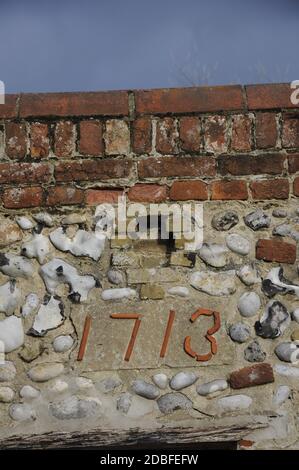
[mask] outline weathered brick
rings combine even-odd
[[[233,117],[232,126],[232,131],[231,146],[232,150],[239,151],[251,151],[251,130],[252,122],[251,118],[247,115],[237,115]]]
[[[80,189],[70,186],[59,186],[53,187],[48,188],[48,192],[46,200],[46,205],[50,206],[63,205],[67,205],[82,204],[84,201],[84,191]]]
[[[90,189],[86,191],[86,204],[91,205],[91,206],[106,203],[114,204],[118,202],[118,198],[122,196],[124,194],[123,190],[119,189]]]
[[[234,389],[240,389],[274,382],[274,377],[273,370],[271,365],[266,363],[260,363],[252,366],[246,367],[236,371],[232,372],[229,379],[230,386]]]
[[[16,183],[44,183],[49,181],[51,177],[51,166],[46,163],[0,163],[0,183],[7,184]]]
[[[299,177],[297,177],[294,179],[293,186],[293,192],[295,196],[299,196]]]
[[[205,143],[205,149],[210,152],[221,153],[226,152],[227,148],[227,120],[225,116],[219,116],[209,116],[205,123],[204,135]]]
[[[250,185],[251,190],[253,199],[287,199],[289,195],[289,181],[286,179],[279,178],[281,179],[267,180],[253,181]]]
[[[161,119],[157,122],[156,139],[156,150],[163,154],[169,154],[178,153],[178,134],[177,127],[175,119],[168,117]]]
[[[149,202],[156,203],[161,202],[166,200],[167,196],[167,187],[165,186],[153,184],[137,184],[130,188],[128,192],[128,197],[130,201],[139,202]]]
[[[106,130],[104,134],[105,148],[106,154],[111,155],[127,155],[130,151],[130,135],[129,128],[127,122],[121,120],[114,119],[106,121]]]
[[[156,284],[146,284],[141,286],[140,293],[140,297],[143,301],[144,300],[150,299],[155,300],[163,299],[165,297],[165,293],[164,289],[160,286]]]
[[[199,118],[195,117],[182,117],[180,120],[180,131],[179,131],[182,150],[189,152],[197,152],[201,150],[201,122]]]
[[[44,93],[32,94],[30,93],[21,95],[20,106],[20,117],[45,116],[96,116],[96,115],[115,116],[128,115],[129,111],[128,94],[126,91],[111,91],[107,92],[63,93]]]
[[[60,182],[77,181],[91,181],[124,178],[129,177],[133,166],[133,162],[128,160],[120,159],[122,160],[108,159],[90,160],[86,159],[81,161],[66,161],[57,163],[55,169],[55,174],[56,180]],[[1,181],[1,173],[0,175],[0,183]]]
[[[248,191],[246,182],[241,180],[220,180],[212,182],[211,187],[211,200],[246,200],[248,197]]]
[[[291,91],[290,84],[284,83],[286,84],[273,84],[251,85],[245,87],[247,96],[248,110],[255,110],[283,108],[293,108],[297,106],[291,103]]]
[[[138,118],[134,120],[133,125],[133,135],[132,144],[134,152],[140,154],[146,153],[150,153],[152,149],[152,126],[151,119],[146,117],[141,117],[143,118]]]
[[[161,114],[170,113],[212,112],[219,111],[236,110],[240,110],[244,109],[244,100],[241,86],[236,85],[230,86],[202,87],[167,89],[145,90],[139,90],[135,92],[136,109],[137,113]]]
[[[278,131],[277,127],[276,116],[274,113],[257,113],[256,118],[256,144],[258,149],[263,149],[276,147],[278,135]]]
[[[73,155],[75,148],[75,137],[76,139],[75,131],[75,127],[73,123],[69,121],[61,121],[56,124],[55,131],[55,137],[54,150],[55,154],[59,157],[70,157]]]
[[[4,190],[3,197],[3,203],[5,208],[24,208],[37,207],[43,205],[43,188],[39,187],[14,188]]]
[[[19,95],[13,94],[6,94],[5,97],[5,104],[1,104],[0,107],[0,119],[12,119],[17,117],[17,102],[19,98]]]
[[[31,124],[30,129],[30,151],[31,157],[36,158],[43,158],[48,156],[50,148],[48,129],[48,124],[35,122]]]
[[[103,152],[102,126],[101,122],[94,120],[86,120],[80,122],[80,131],[79,150],[80,154],[93,156],[101,155]]]
[[[299,148],[299,113],[293,114],[289,113],[283,115],[282,139],[282,147],[291,148]]]
[[[138,173],[141,178],[156,177],[168,177],[177,176],[184,177],[188,176],[203,177],[210,177],[216,175],[215,160],[213,157],[160,157],[162,158],[153,157],[149,158],[145,159],[138,162]]]
[[[5,124],[6,140],[6,155],[13,159],[22,159],[26,156],[27,152],[27,132],[25,123],[20,123],[8,122]]]
[[[284,170],[285,155],[275,154],[265,154],[256,156],[250,155],[224,156],[220,156],[218,159],[218,166],[219,172],[223,175],[231,174],[235,176],[257,174],[281,174]]]
[[[188,180],[186,181],[175,181],[172,185],[170,192],[170,199],[175,200],[204,200],[208,199],[208,185],[201,181],[196,181]]]
[[[275,239],[259,239],[256,245],[256,258],[266,261],[282,263],[286,263],[293,264],[296,260],[296,243],[290,243]]]
[[[289,173],[295,173],[299,171],[299,153],[294,153],[296,154],[292,154],[288,155],[288,165]]]

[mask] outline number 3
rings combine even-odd
[[[218,312],[206,309],[200,308],[195,312],[193,313],[190,319],[191,322],[194,323],[200,315],[209,316],[213,316],[214,320],[214,324],[206,333],[205,337],[210,343],[210,352],[204,355],[199,355],[192,349],[191,344],[191,336],[187,336],[184,341],[184,349],[187,354],[192,357],[201,362],[208,361],[217,353],[217,344],[216,340],[212,335],[217,332],[220,328],[221,324],[220,323],[220,315]]]

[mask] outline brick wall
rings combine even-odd
[[[77,93],[9,95],[0,110],[2,121],[0,133],[1,151],[0,173],[1,203],[7,209],[65,205],[93,205],[105,201],[114,201],[120,190],[125,190],[129,199],[134,201],[191,200],[253,200],[286,199],[299,195],[299,114],[290,101],[290,88],[288,84],[235,86],[153,90]]]

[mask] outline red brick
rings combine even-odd
[[[130,188],[128,192],[128,197],[130,201],[141,202],[149,202],[156,203],[161,202],[166,200],[167,196],[167,187],[165,186],[153,184],[137,184]]]
[[[91,181],[124,178],[129,177],[133,166],[133,161],[121,159],[112,159],[86,160],[88,159],[81,161],[67,161],[58,163],[55,168],[55,172],[56,180],[60,182],[77,181]]]
[[[155,157],[151,157],[138,162],[138,173],[141,179],[151,177],[157,178],[164,177],[173,177],[177,176],[184,177],[188,176],[203,177],[211,177],[216,174],[215,165],[215,159],[212,157],[163,157],[159,158]]]
[[[230,181],[226,180],[212,181],[211,188],[212,193],[211,198],[213,200],[246,200],[248,197],[248,193],[247,186],[245,181],[237,180],[232,180]]]
[[[232,128],[232,135],[231,146],[232,150],[239,151],[251,151],[251,131],[252,121],[250,117],[246,115],[237,115],[233,117]]]
[[[5,124],[6,138],[6,155],[13,159],[22,159],[26,157],[27,151],[27,134],[26,127],[25,123],[20,123],[8,122]]]
[[[82,204],[84,201],[84,191],[71,186],[59,186],[57,187],[52,187],[48,188],[48,192],[46,200],[46,205],[50,206],[63,205],[67,205]]]
[[[299,146],[299,113],[295,114],[288,113],[283,115],[282,139],[282,143],[283,147],[290,148],[298,148]]]
[[[16,188],[8,189],[4,190],[3,197],[3,203],[5,208],[23,208],[38,207],[43,204],[43,189],[40,187],[28,187],[24,188]]]
[[[0,163],[0,184],[23,183],[44,183],[49,181],[51,177],[51,165],[44,163]]]
[[[270,199],[287,199],[289,195],[289,181],[286,179],[276,179],[272,180],[267,180],[253,181],[250,185],[251,190],[253,199],[265,200]]]
[[[137,118],[133,123],[133,136],[132,143],[134,152],[140,154],[146,153],[150,153],[152,149],[152,126],[151,119],[146,117],[142,118]]]
[[[12,94],[8,94],[6,95],[5,96],[5,104],[0,104],[0,119],[12,119],[17,117],[17,103],[19,96],[20,95]]]
[[[278,133],[276,117],[275,113],[257,113],[256,118],[256,144],[258,149],[263,149],[272,148],[276,147],[277,143]]]
[[[249,448],[253,446],[254,445],[254,441],[249,440],[245,439],[242,439],[238,442],[239,446],[240,447],[245,448]]]
[[[182,117],[180,120],[180,133],[181,149],[190,152],[197,152],[201,150],[201,123],[199,118],[195,117]]]
[[[86,204],[91,205],[91,206],[106,203],[114,204],[118,202],[118,198],[122,196],[124,193],[124,191],[120,189],[91,189],[86,191],[86,196],[85,198]]]
[[[254,85],[250,85],[246,86],[247,101],[249,110],[256,110],[282,108],[295,108],[296,106],[291,103],[291,95],[292,91],[289,83],[283,84],[274,84]]]
[[[163,119],[161,119],[157,122],[156,141],[156,150],[163,154],[169,154],[178,153],[178,133],[176,125],[176,121],[172,118],[167,117]]]
[[[256,245],[256,258],[266,261],[282,263],[287,263],[291,264],[295,263],[296,259],[296,243],[290,243],[275,239],[259,239]]]
[[[139,90],[135,92],[136,109],[137,113],[160,114],[170,113],[209,112],[233,110],[240,110],[244,109],[244,103],[242,89],[239,85],[234,85],[230,86],[200,87],[147,90]]]
[[[49,141],[48,129],[48,125],[43,123],[32,123],[30,127],[30,153],[32,158],[40,158],[47,157],[49,153],[50,146]]]
[[[265,154],[256,156],[248,155],[226,156],[220,156],[218,159],[218,167],[220,174],[225,175],[231,174],[235,176],[256,174],[282,174],[284,170],[285,155],[275,154]]]
[[[80,130],[79,151],[81,154],[94,156],[101,155],[103,152],[102,126],[100,122],[95,120],[80,121]]]
[[[61,121],[56,124],[55,131],[55,137],[54,152],[56,156],[61,157],[68,157],[72,156],[75,149],[75,127],[73,123],[69,121]]]
[[[295,196],[299,196],[299,177],[297,177],[294,179],[293,186],[293,192]]]
[[[206,151],[220,153],[227,151],[227,120],[225,116],[209,116],[206,121],[205,126],[204,132],[205,146]]]
[[[296,154],[292,154],[288,155],[288,163],[289,173],[295,173],[299,171],[299,153],[294,153]]]
[[[229,381],[231,388],[236,389],[240,389],[260,385],[262,385],[274,382],[274,377],[273,370],[271,365],[266,363],[260,363],[252,366],[246,367],[236,371],[232,372],[230,375]]]
[[[208,185],[201,181],[195,181],[189,180],[191,181],[175,181],[172,185],[170,192],[170,199],[175,200],[208,200]]]
[[[108,92],[96,92],[74,93],[56,93],[22,94],[20,102],[20,117],[47,116],[56,116],[60,117],[67,116],[120,116],[129,114],[128,92],[124,91],[110,91]]]

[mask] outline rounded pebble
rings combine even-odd
[[[191,400],[185,395],[179,392],[175,393],[168,393],[164,395],[157,400],[157,404],[161,413],[166,414],[168,414],[180,409],[187,410],[192,408],[193,404]]]
[[[67,351],[71,349],[74,343],[74,342],[73,338],[69,335],[63,335],[56,337],[53,342],[53,347],[55,352],[62,353]]]
[[[20,393],[21,398],[28,399],[34,399],[38,397],[40,395],[40,391],[37,389],[29,385],[26,385],[21,388]]]
[[[222,379],[215,379],[215,380],[199,385],[198,385],[196,389],[198,394],[202,396],[206,396],[213,393],[217,392],[222,391],[228,388],[228,383],[226,380]]]
[[[251,317],[255,315],[257,315],[256,314],[260,308],[261,304],[260,297],[254,292],[244,292],[239,299],[238,304],[238,308],[241,315],[245,317]]]
[[[233,341],[240,343],[243,343],[247,341],[250,337],[250,327],[240,322],[233,325],[229,328],[229,335]]]
[[[9,387],[5,386],[0,386],[0,402],[5,403],[9,403],[13,401],[15,393],[13,389]]]
[[[186,372],[182,371],[174,375],[170,381],[170,387],[174,390],[178,391],[189,386],[193,384],[197,381],[198,377],[195,373],[191,372]]]
[[[166,374],[162,373],[157,373],[152,377],[153,381],[160,389],[164,389],[167,387],[168,383],[168,378]]]
[[[138,395],[148,399],[155,400],[160,394],[160,390],[154,385],[146,382],[140,379],[133,381],[132,388],[132,390]]]
[[[9,414],[12,419],[16,421],[26,421],[31,420],[31,421],[36,419],[36,415],[35,411],[30,405],[26,404],[15,404],[11,405],[9,410]]]
[[[238,234],[232,233],[226,236],[226,243],[229,249],[234,252],[236,253],[244,256],[248,254],[250,250],[250,242],[244,237]]]

